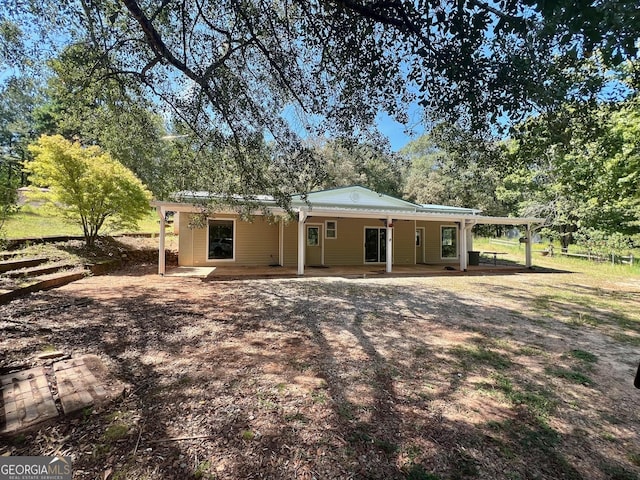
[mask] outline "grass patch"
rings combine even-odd
[[[564,379],[576,384],[580,384],[590,386],[594,383],[589,377],[582,373],[574,370],[570,370],[559,367],[548,367],[544,370],[549,375]]]
[[[196,468],[193,475],[194,479],[198,480],[203,479],[214,479],[216,475],[210,474],[211,465],[211,461],[207,460],[201,462]]]
[[[574,358],[582,361],[588,363],[597,363],[598,359],[596,355],[586,351],[578,349],[574,349],[569,351],[569,355]]]
[[[631,452],[627,454],[628,461],[629,460],[633,465],[637,466],[640,466],[640,453],[635,452]]]
[[[516,353],[520,355],[527,356],[542,356],[546,354],[543,350],[537,347],[528,346],[524,346],[524,347],[519,348]]]
[[[553,412],[557,405],[557,402],[552,392],[545,389],[533,389],[528,387],[523,390],[515,387],[512,381],[504,375],[495,374],[493,378],[495,382],[495,388],[503,394],[506,400],[514,406],[525,406],[534,416],[540,420],[545,420]]]
[[[311,393],[311,397],[313,402],[319,404],[325,404],[327,401],[327,396],[324,392],[320,391],[320,392],[315,391]]]
[[[450,353],[457,357],[460,361],[463,367],[467,370],[472,370],[475,366],[480,365],[491,367],[497,370],[503,370],[509,368],[512,363],[505,355],[480,346],[475,347],[457,346],[450,350]]]
[[[118,423],[109,426],[105,431],[102,437],[103,441],[109,444],[112,444],[127,437],[129,432],[129,427],[127,424],[118,422]]]
[[[626,344],[634,346],[640,346],[640,336],[634,336],[618,332],[611,334],[611,338],[617,342]]]
[[[241,432],[241,436],[243,440],[247,441],[251,441],[255,439],[255,434],[253,431],[249,430],[244,430]]]
[[[569,324],[575,326],[589,326],[593,327],[598,326],[601,322],[597,318],[585,313],[581,312],[577,312],[577,314],[575,314],[570,318]]]
[[[21,238],[36,238],[46,236],[81,236],[83,233],[80,223],[75,223],[67,219],[49,208],[29,205],[24,205],[14,214],[9,216],[6,221],[4,227],[8,239]],[[150,210],[148,214],[139,222],[138,227],[135,231],[140,232],[157,233],[159,228],[158,223],[158,217],[156,211]],[[100,232],[102,235],[107,234],[111,235],[121,233],[126,233],[122,230],[110,230],[105,228]]]
[[[422,357],[427,355],[429,351],[427,347],[423,345],[418,345],[420,346],[415,347],[412,352],[415,357]]]

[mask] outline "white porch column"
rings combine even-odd
[[[280,217],[279,228],[279,264],[280,266],[284,266],[284,217]]]
[[[525,256],[525,266],[530,269],[532,265],[532,247],[531,245],[532,241],[531,230],[531,225],[527,223],[526,233]]]
[[[392,270],[393,245],[392,234],[393,230],[392,225],[392,218],[388,217],[386,224],[386,272],[391,274]]]
[[[159,235],[159,242],[158,265],[158,275],[165,275],[165,213],[165,209],[162,207],[158,207],[157,212],[160,218],[159,225],[160,230]]]
[[[298,224],[298,245],[297,268],[297,275],[304,275],[305,251],[305,228],[306,212],[302,211],[299,211]]]
[[[465,221],[463,218],[460,222],[460,226],[458,230],[459,240],[459,253],[460,271],[467,271],[467,241],[466,226]]]

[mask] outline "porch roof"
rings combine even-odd
[[[289,213],[297,213],[306,217],[315,216],[347,218],[381,218],[395,220],[438,221],[448,221],[463,222],[467,225],[482,224],[527,225],[544,223],[545,219],[530,217],[497,217],[480,215],[482,210],[477,209],[428,204],[417,204],[375,192],[360,186],[351,186],[313,192],[292,196],[290,212],[278,206],[272,196],[258,195],[250,199],[264,204],[273,215],[285,215]],[[224,197],[206,192],[180,192],[174,196],[182,201],[171,202],[155,201],[151,204],[164,212],[170,211],[181,212],[199,212],[206,201],[212,199],[223,199]],[[244,198],[240,196],[231,196],[233,200],[242,203]],[[225,213],[235,213],[230,207]],[[259,216],[262,211],[254,213]]]

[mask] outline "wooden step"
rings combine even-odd
[[[51,289],[62,286],[77,280],[81,279],[90,274],[87,270],[77,270],[69,272],[60,272],[44,276],[38,279],[34,282],[28,285],[6,292],[0,294],[0,304],[4,304],[18,297],[34,292]]]
[[[64,264],[59,264],[39,266],[17,270],[12,270],[5,273],[4,272],[4,276],[11,278],[31,277],[35,277],[49,274],[58,272],[62,270],[69,270],[74,269],[75,265],[66,263]]]
[[[34,267],[42,264],[48,262],[48,259],[45,257],[35,257],[37,258],[32,258],[0,261],[0,273],[27,268]]]

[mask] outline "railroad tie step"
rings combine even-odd
[[[35,267],[43,264],[49,261],[49,259],[45,257],[34,257],[36,258],[17,259],[0,261],[0,273],[27,268]]]
[[[74,270],[76,271],[64,272],[59,272],[34,279],[34,282],[19,288],[4,293],[0,293],[0,304],[8,303],[10,301],[16,298],[30,293],[57,288],[81,279],[90,274],[90,272],[86,270]]]
[[[10,278],[31,277],[35,277],[55,273],[60,271],[73,269],[75,265],[66,263],[64,264],[59,264],[39,266],[27,268],[19,270],[15,270],[9,271],[4,273],[5,276]]]

